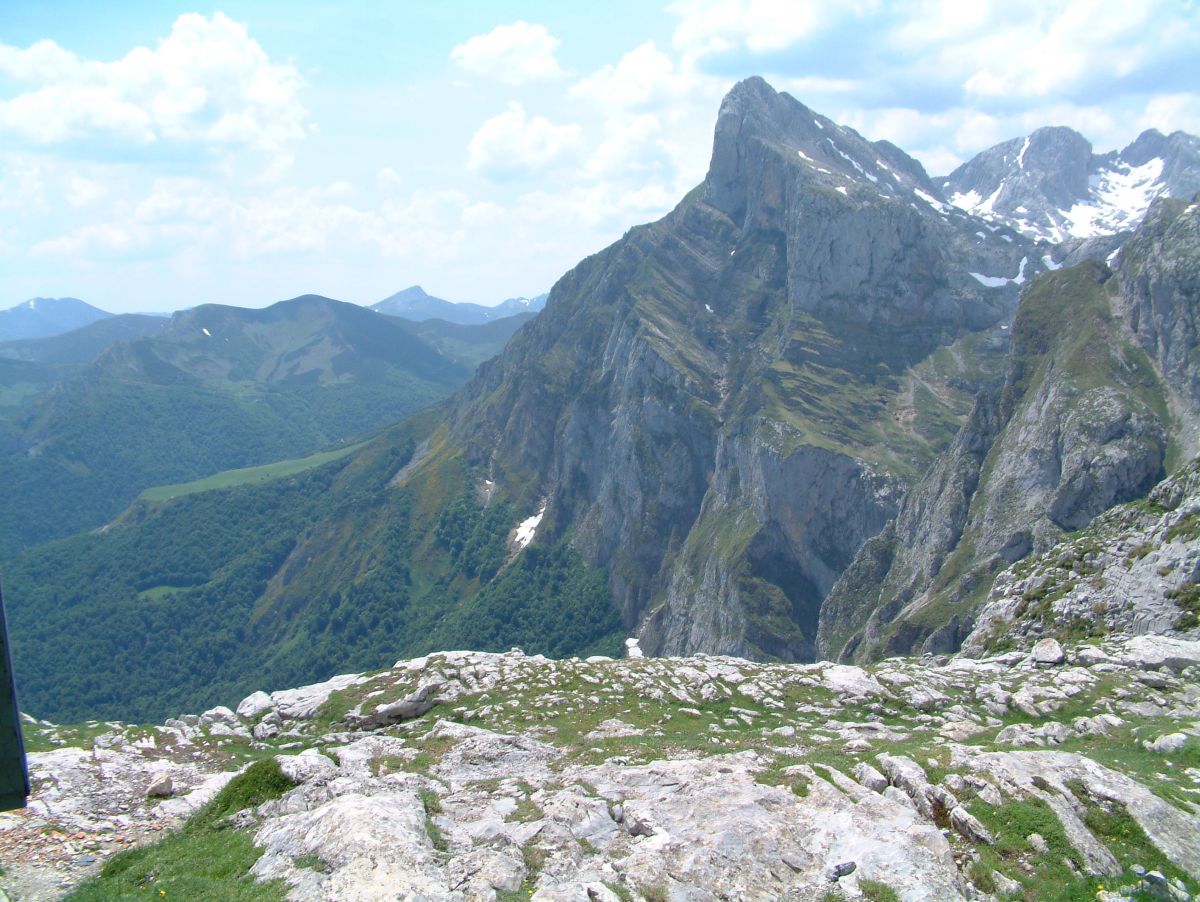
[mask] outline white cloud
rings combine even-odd
[[[83,207],[91,205],[104,197],[108,190],[106,185],[99,181],[88,179],[80,175],[73,173],[68,177],[66,198],[68,203],[74,207]]]
[[[9,155],[5,158],[0,158],[0,208],[26,213],[34,212],[43,213],[49,212],[50,208],[46,198],[46,182],[43,166],[32,160]]]
[[[1019,0],[965,4],[951,0],[940,0],[917,5],[904,23],[887,34],[888,44],[900,53],[901,64],[925,62],[924,72],[941,82],[961,88],[966,98],[985,103],[1075,97],[1090,92],[1096,84],[1113,84],[1159,65],[1166,58],[1192,58],[1200,33],[1198,17],[1171,0],[1146,0],[1137,4],[1113,0]]]
[[[755,53],[767,53],[785,49],[822,28],[836,15],[848,12],[857,13],[874,3],[831,3],[820,0],[680,0],[667,8],[681,19],[673,34],[673,44],[687,57],[696,57],[743,48]]]
[[[462,211],[462,221],[465,226],[472,227],[489,227],[496,226],[506,218],[506,210],[500,205],[490,201],[485,201],[472,204]]]
[[[586,173],[592,177],[626,177],[654,170],[669,168],[671,163],[670,155],[662,138],[663,128],[659,118],[652,114],[643,114],[627,120],[613,120],[608,123],[608,135],[595,150],[586,165]]]
[[[303,190],[289,187],[234,203],[226,215],[232,238],[232,250],[235,256],[245,259],[265,256],[302,254],[328,251],[333,237],[361,241],[377,224],[377,219],[371,214],[344,203],[328,202],[325,188]]]
[[[416,257],[422,260],[444,261],[457,258],[465,235],[463,225],[472,215],[487,214],[477,208],[473,213],[469,198],[463,192],[454,190],[419,189],[408,198],[386,202],[379,211],[377,224],[363,238],[375,246],[383,256],[390,258]]]
[[[1146,106],[1144,114],[1139,119],[1139,130],[1156,128],[1165,133],[1181,130],[1194,134],[1200,134],[1200,98],[1195,94],[1168,94],[1153,98]]]
[[[215,192],[211,185],[199,179],[183,177],[158,178],[152,184],[150,192],[134,206],[132,213],[134,220],[145,223],[188,222],[202,224],[211,222],[230,206],[226,196]]]
[[[685,59],[677,64],[670,55],[649,41],[624,54],[617,62],[596,70],[570,88],[570,97],[605,115],[604,136],[595,148],[584,172],[592,178],[623,177],[630,191],[638,190],[648,182],[672,185],[682,193],[702,178],[707,162],[714,116],[720,99],[732,82],[727,76],[707,75]]]
[[[570,94],[589,101],[603,108],[638,110],[669,104],[687,94],[692,87],[691,80],[687,75],[679,72],[670,58],[650,41],[625,54],[616,64],[606,65],[580,81],[570,89]]]
[[[451,59],[466,71],[514,85],[562,77],[564,73],[556,57],[556,52],[561,42],[550,34],[545,26],[518,21],[509,25],[498,26],[487,34],[475,36],[452,50]]]
[[[90,223],[73,229],[60,236],[39,242],[32,247],[29,253],[34,259],[75,263],[84,260],[115,260],[136,258],[163,254],[170,246],[177,247],[194,239],[196,232],[194,227],[178,224],[156,227],[134,222],[118,223]]]
[[[384,167],[377,172],[376,180],[377,187],[384,190],[391,190],[401,187],[404,183],[402,177],[391,167]]]
[[[304,136],[307,114],[297,97],[303,82],[293,65],[273,63],[244,27],[218,12],[209,18],[193,13],[181,15],[155,50],[140,46],[114,62],[87,61],[47,40],[23,49],[0,44],[0,70],[32,87],[0,102],[0,131],[36,146],[100,137],[135,145],[147,145],[166,140],[247,146],[275,152]]]
[[[582,148],[582,129],[578,124],[556,125],[541,116],[528,117],[522,105],[512,101],[506,111],[485,121],[471,139],[468,148],[468,168],[489,178],[502,179],[539,172],[576,154]]]

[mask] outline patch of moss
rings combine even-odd
[[[900,896],[889,886],[882,882],[870,879],[859,879],[858,885],[864,899],[874,902],[900,902]]]

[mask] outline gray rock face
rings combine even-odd
[[[522,487],[517,507],[546,511],[537,540],[552,541],[568,532],[588,565],[605,567],[622,617],[650,655],[709,651],[796,660],[812,658],[820,602],[857,548],[891,516],[900,490],[937,451],[922,418],[963,415],[970,388],[932,373],[928,406],[914,402],[914,369],[935,350],[1003,326],[1014,308],[1018,284],[985,285],[970,273],[1032,273],[1041,266],[1023,239],[978,238],[979,223],[945,204],[918,164],[891,145],[867,141],[752,78],[731,90],[719,113],[710,172],[703,185],[661,222],[633,230],[623,240],[583,263],[556,284],[546,308],[458,398],[453,431],[485,478],[504,489]]]
[[[1186,460],[1200,452],[1200,367],[1196,364],[1200,354],[1200,201],[1194,197],[1184,201],[1160,201],[1151,208],[1144,225],[1119,253],[1130,260],[1128,267],[1119,260],[1117,269],[1123,303],[1119,308],[1132,332],[1155,363],[1168,390],[1172,410],[1186,425],[1180,432],[1181,456]]]
[[[984,151],[954,171],[944,182],[943,188],[955,196],[973,194],[979,198],[975,205],[988,205],[988,211],[1010,217],[1020,209],[1022,213],[1035,214],[1045,209],[1067,209],[1088,195],[1088,177],[1092,156],[1092,146],[1082,135],[1067,127],[1048,127],[1036,130],[1026,138],[1013,139]],[[1013,217],[1024,221],[1029,215]]]
[[[1087,530],[998,574],[961,650],[977,657],[998,643],[1022,646],[1032,644],[1043,636],[1065,635],[1068,631],[1136,635],[1125,651],[1138,666],[1148,671],[1179,670],[1200,660],[1195,641],[1160,634],[1183,630],[1187,636],[1195,632],[1194,613],[1189,615],[1187,602],[1200,582],[1200,554],[1191,525],[1200,506],[1200,462],[1194,462],[1153,489],[1146,502],[1115,508],[1098,518]],[[1114,663],[1102,650],[1085,647],[1078,652],[1080,660],[1095,664]]]
[[[1013,327],[1012,362],[1004,388],[982,396],[952,447],[902,501],[896,520],[865,545],[828,595],[821,612],[818,651],[823,656],[852,658],[911,650],[952,651],[966,638],[998,572],[1033,553],[1044,553],[1069,531],[1081,529],[1110,506],[1144,495],[1164,474],[1170,445],[1185,454],[1195,443],[1200,420],[1190,399],[1196,368],[1181,361],[1195,352],[1195,317],[1200,305],[1194,269],[1200,255],[1190,205],[1163,200],[1115,261],[1118,279],[1101,264],[1089,263],[1041,277],[1025,295]],[[1080,355],[1080,341],[1099,352]]]
[[[1071,128],[1057,127],[1037,129],[1027,137],[1014,139],[987,149],[943,179],[934,180],[956,206],[992,221],[1012,228],[1032,237],[1057,243],[1072,238],[1088,239],[1134,228],[1140,223],[1153,201],[1160,197],[1190,199],[1200,188],[1200,139],[1179,131],[1167,137],[1152,128],[1123,150],[1095,156],[1089,142]]]

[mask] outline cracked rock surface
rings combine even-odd
[[[1167,892],[1196,892],[1200,873],[1200,641],[1139,635],[982,657],[894,658],[873,666],[764,664],[728,657],[555,660],[520,653],[446,652],[285,692],[255,693],[239,704],[157,726],[28,724],[35,791],[30,808],[0,817],[1,884],[13,899],[56,899],[123,848],[145,844],[180,824],[249,762],[274,756],[295,788],[229,818],[260,850],[248,878],[271,882],[293,900],[627,900],[870,898],[882,883],[904,901],[1034,897],[1064,883],[1126,899],[1161,875]],[[396,720],[397,703],[417,697],[430,708]],[[169,797],[148,793],[169,778]]]

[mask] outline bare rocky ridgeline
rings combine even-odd
[[[176,828],[248,762],[274,754],[296,786],[281,797],[229,818],[263,850],[252,876],[286,881],[291,899],[650,900],[882,898],[881,882],[903,900],[1039,897],[1053,881],[1102,880],[1097,898],[1113,900],[1154,889],[1163,899],[1187,899],[1200,872],[1200,641],[1141,635],[1063,647],[1053,640],[988,658],[891,659],[874,666],[763,664],[727,657],[554,660],[520,653],[447,652],[294,690],[253,694],[238,705],[149,727],[97,722],[74,728],[29,724],[34,795],[29,808],[0,818],[1,882],[13,899],[52,899],[94,874],[111,854]]]

